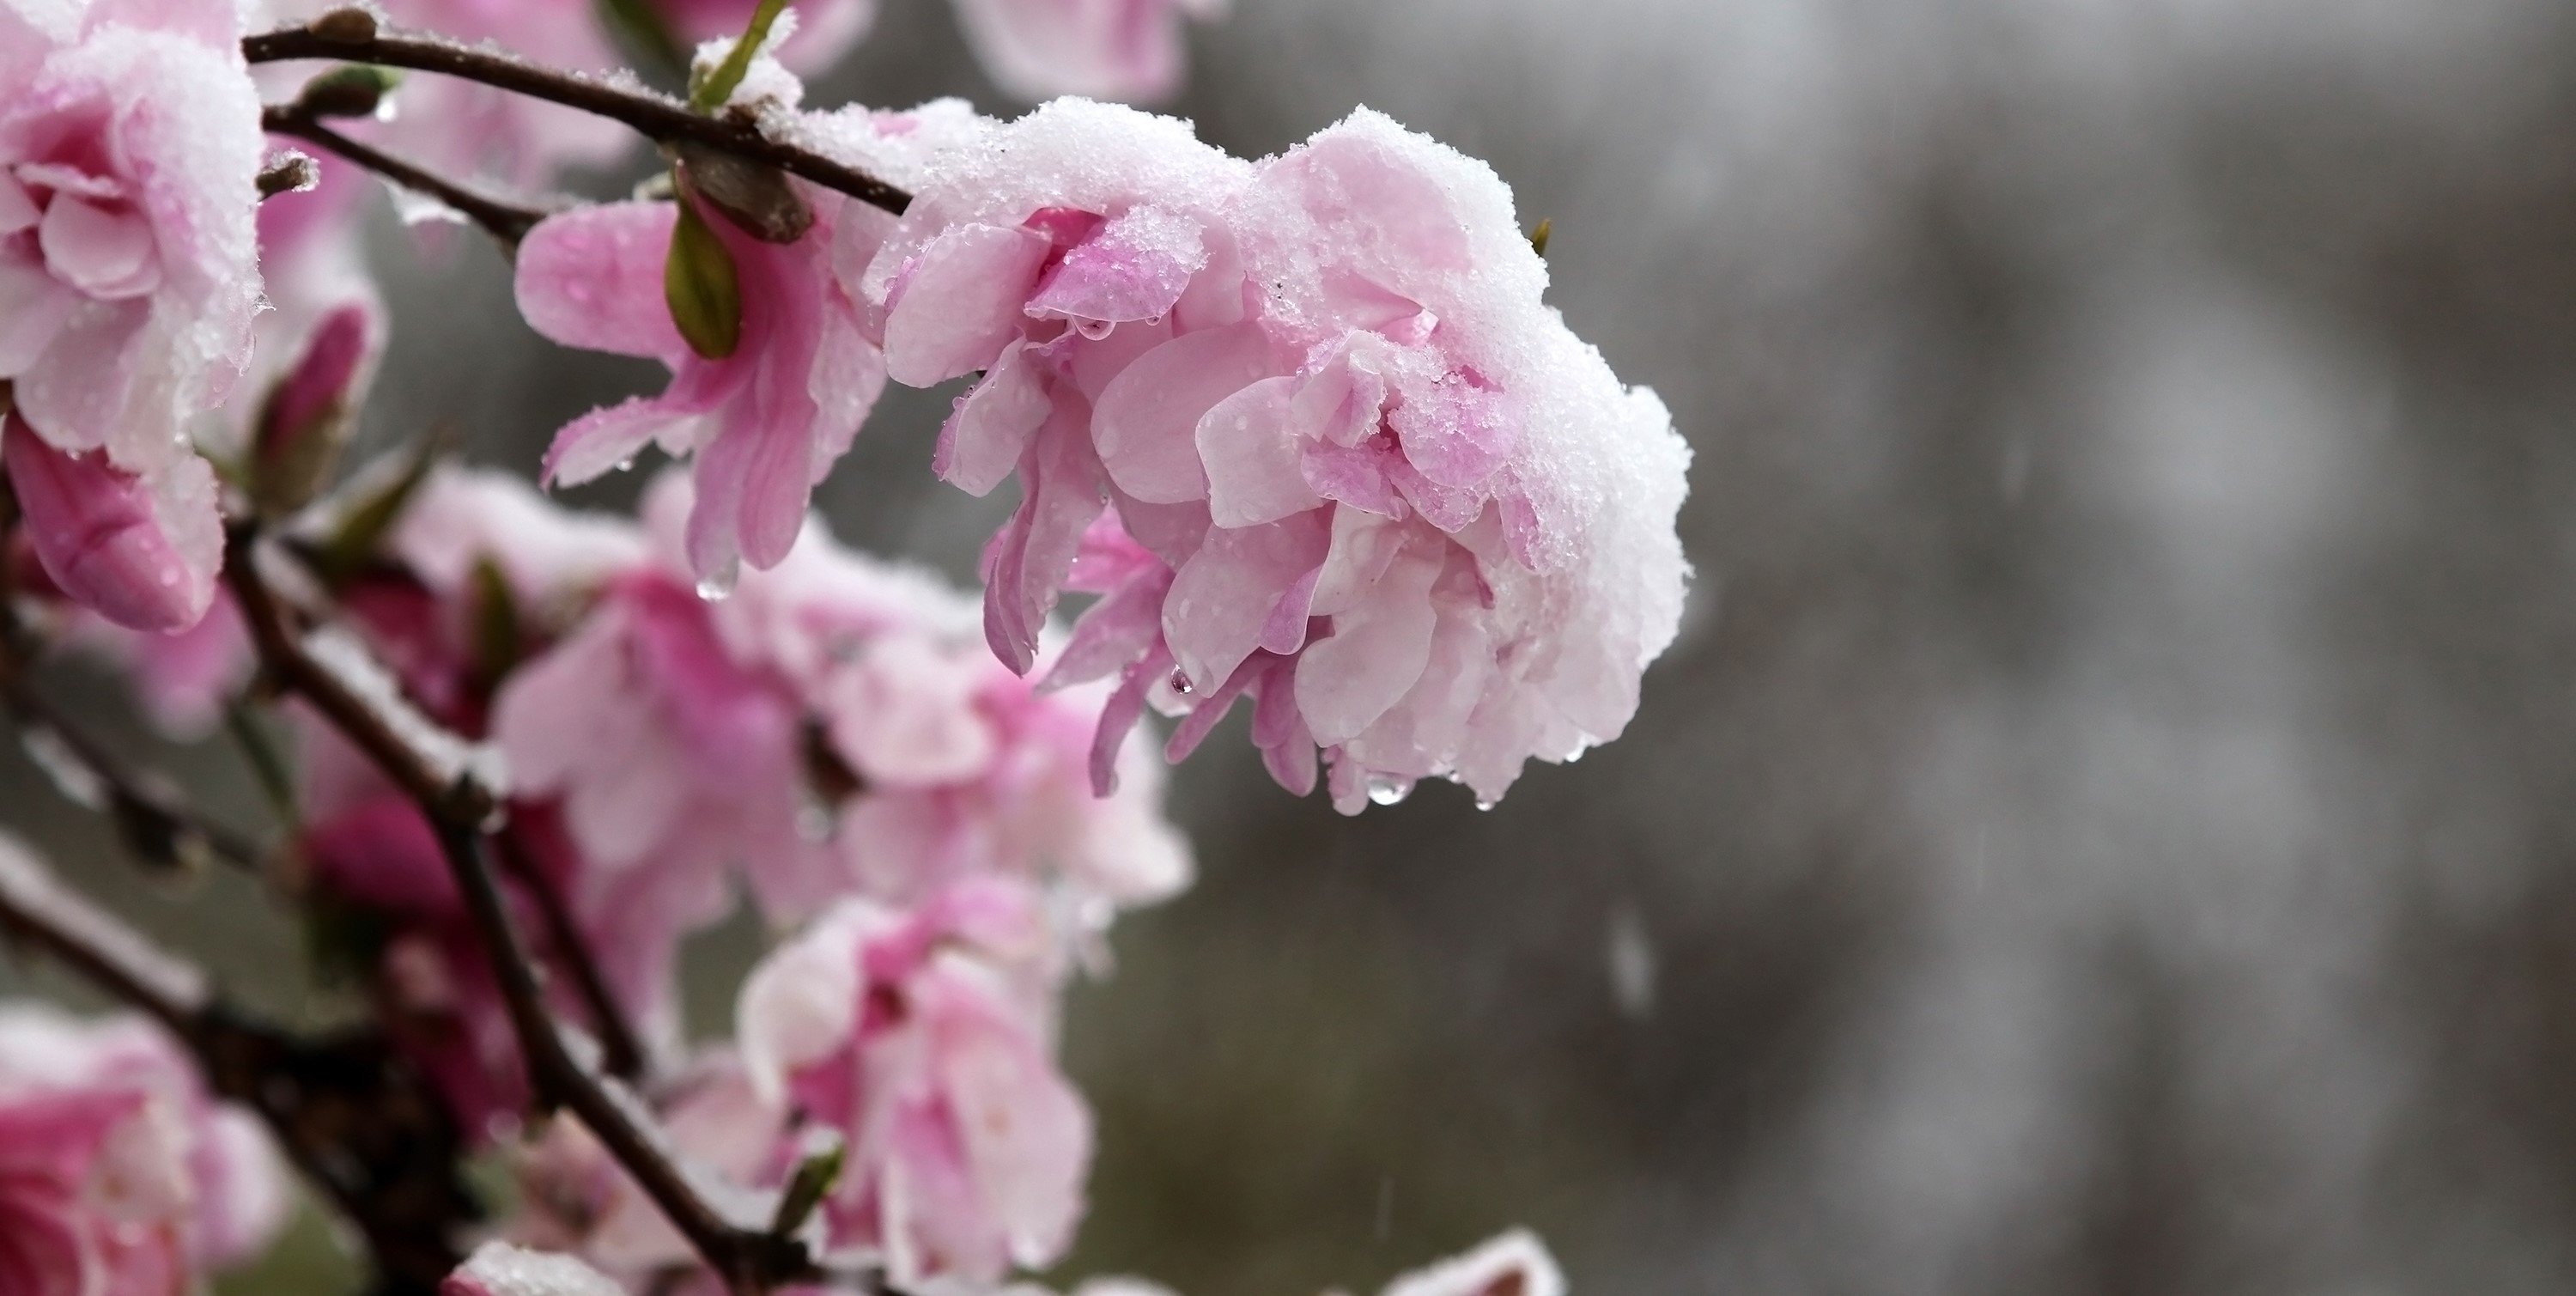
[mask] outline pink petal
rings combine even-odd
[[[11,234],[37,226],[43,214],[27,190],[10,172],[0,170],[0,235]]]
[[[1299,661],[1296,691],[1298,703],[1320,746],[1337,746],[1358,736],[1406,695],[1421,678],[1429,658],[1438,615],[1428,595],[1441,569],[1437,559],[1409,553],[1396,561],[1348,610],[1333,616],[1333,635],[1307,646]]]
[[[1453,376],[1425,390],[1407,391],[1406,399],[1389,414],[1389,421],[1401,439],[1405,458],[1429,480],[1443,487],[1468,488],[1482,484],[1509,458],[1518,438],[1500,393],[1479,388]]]
[[[1213,530],[1201,550],[1179,570],[1164,608],[1164,631],[1173,653],[1193,685],[1203,689],[1215,689],[1254,651],[1282,597],[1325,560],[1330,532],[1321,513],[1308,513],[1254,528]]]
[[[515,262],[515,289],[520,312],[537,332],[562,346],[659,359],[676,368],[690,350],[672,322],[664,292],[664,272],[678,209],[670,202],[625,202],[575,209],[546,218],[522,242]]]
[[[1074,249],[1041,281],[1025,308],[1030,317],[1113,323],[1158,319],[1171,312],[1195,274],[1209,259],[1197,221],[1152,206],[1140,206],[1121,216]]]
[[[114,300],[143,296],[157,288],[162,276],[151,227],[139,213],[131,211],[112,212],[77,198],[59,195],[45,213],[38,236],[49,267],[61,279],[97,299]]]
[[[1206,498],[1210,483],[1200,464],[1195,430],[1209,410],[1237,391],[1278,371],[1268,338],[1256,325],[1244,324],[1184,335],[1151,351],[1127,367],[1102,393],[1093,421],[1094,437],[1104,464],[1119,488],[1147,503],[1177,503]]]
[[[1283,375],[1253,383],[1216,404],[1199,422],[1193,436],[1210,484],[1209,502],[1214,525],[1246,528],[1320,506],[1325,501],[1306,480],[1303,464],[1306,445],[1293,431],[1290,408],[1298,380]]]
[[[1142,717],[1147,692],[1173,668],[1173,657],[1159,645],[1129,667],[1117,689],[1102,709],[1089,757],[1090,782],[1095,797],[1105,798],[1116,792],[1118,786],[1117,765],[1120,751]]]
[[[1040,629],[1055,605],[1086,530],[1105,506],[1105,475],[1083,432],[1080,402],[1060,403],[1023,458],[1020,472],[1024,493],[1022,504],[987,555],[986,636],[998,658],[1022,676],[1033,667]]]
[[[167,633],[192,627],[211,606],[223,548],[223,534],[212,469],[191,454],[149,479],[111,466],[103,453],[65,454],[40,438],[23,422],[11,417],[0,435],[0,454],[24,514],[26,531],[47,576],[72,600],[129,629]]]
[[[978,224],[955,227],[940,234],[924,250],[900,296],[890,304],[886,325],[886,360],[894,381],[924,388],[994,364],[1001,349],[1015,334],[1029,290],[1052,247],[1046,239],[1027,230]]]
[[[548,485],[580,485],[615,469],[627,468],[646,446],[682,427],[696,416],[693,412],[677,409],[664,398],[637,398],[589,412],[560,429],[544,457],[543,480]]]
[[[1161,637],[1161,610],[1172,583],[1172,571],[1157,564],[1151,573],[1141,575],[1094,604],[1077,622],[1071,639],[1040,686],[1052,690],[1111,675],[1123,669],[1152,647]]]
[[[15,399],[20,415],[56,445],[69,449],[148,447],[148,452],[118,453],[119,465],[136,471],[173,461],[187,452],[170,423],[171,411],[149,399],[170,362],[150,341],[151,307],[147,301],[133,300],[95,306],[74,313],[46,349],[15,381]]]
[[[917,638],[898,638],[880,644],[830,684],[823,704],[834,745],[871,784],[922,787],[967,781],[984,773],[1000,750],[993,725],[974,705],[979,673],[939,653]]]
[[[1052,408],[1044,381],[1026,355],[1025,343],[1016,339],[1010,342],[986,377],[963,398],[943,428],[934,457],[934,472],[978,498],[987,494],[1012,472],[1037,429],[1045,422]]]
[[[18,261],[0,253],[0,378],[15,377],[27,371],[48,347],[82,301],[82,295],[47,272],[41,264]]]

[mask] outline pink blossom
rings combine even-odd
[[[214,599],[224,543],[214,474],[203,460],[188,454],[143,475],[117,467],[108,450],[64,451],[13,414],[0,418],[0,456],[21,509],[27,536],[49,579],[64,596],[121,627],[159,633],[182,631],[200,622]]]
[[[957,0],[958,15],[983,67],[1005,91],[1033,102],[1065,95],[1135,102],[1156,102],[1178,91],[1186,65],[1183,18],[1213,19],[1225,12],[1226,0]]]
[[[573,1258],[523,1249],[506,1243],[494,1242],[483,1245],[441,1285],[441,1296],[626,1296],[620,1285]]]
[[[919,386],[982,370],[943,431],[935,467],[978,494],[1018,472],[1023,503],[986,552],[988,637],[1004,662],[1031,670],[1044,620],[1065,587],[1102,593],[1049,677],[1053,685],[1117,674],[1099,745],[1108,754],[1147,705],[1186,715],[1169,753],[1185,756],[1241,698],[1255,701],[1253,736],[1277,780],[1300,795],[1314,788],[1319,750],[1341,809],[1398,798],[1427,776],[1466,782],[1484,803],[1502,797],[1529,756],[1566,761],[1625,729],[1643,670],[1674,636],[1686,572],[1673,528],[1689,455],[1651,392],[1627,389],[1541,299],[1547,277],[1492,171],[1366,111],[1255,169],[1223,158],[1173,123],[1093,105],[1060,102],[1000,130],[944,167],[865,274],[864,289],[884,305],[887,363],[894,379]]]
[[[975,641],[973,604],[935,578],[843,549],[817,521],[778,568],[748,577],[733,596],[703,611],[731,662],[779,685],[799,709],[803,749],[783,761],[837,760],[856,790],[811,789],[825,812],[820,833],[794,847],[783,844],[783,825],[737,846],[753,890],[773,917],[802,915],[852,892],[906,905],[949,883],[992,872],[1038,882],[1062,900],[1070,927],[1095,934],[1117,909],[1157,902],[1187,886],[1192,870],[1187,844],[1161,815],[1161,775],[1140,743],[1110,753],[1132,777],[1112,798],[1091,796],[1087,773],[1106,688],[1078,688],[1048,695],[997,665]],[[680,519],[689,512],[686,482],[674,475],[657,484],[644,505],[647,526],[676,568]]]
[[[710,210],[707,220],[731,255],[739,277],[742,311],[739,348],[722,360],[700,356],[681,338],[665,303],[662,277],[678,209],[670,202],[634,202],[579,209],[546,220],[524,240],[516,266],[520,310],[540,333],[565,345],[661,360],[674,374],[663,394],[595,411],[562,429],[546,457],[549,484],[577,484],[629,463],[649,443],[694,459],[699,491],[689,537],[689,558],[700,579],[728,587],[740,562],[767,569],[783,559],[802,525],[811,489],[848,446],[883,386],[883,363],[863,332],[856,305],[830,270],[833,225],[849,201],[793,181],[816,212],[815,228],[791,245],[761,243]]]
[[[167,0],[101,0],[93,5],[0,6],[0,237],[0,404],[15,405],[7,426],[10,467],[48,573],[67,595],[125,626],[161,632],[190,626],[207,608],[221,545],[212,478],[184,437],[187,420],[221,401],[246,364],[260,288],[251,229],[261,151],[258,101],[237,47],[238,21],[230,8]]]
[[[244,1112],[212,1102],[186,1058],[157,1028],[134,1017],[84,1024],[44,1006],[0,1005],[0,1290],[16,1293],[138,1293],[180,1290],[200,1269],[236,1263],[264,1250],[285,1221],[288,1199],[282,1171],[263,1131]]]
[[[255,179],[262,157],[258,99],[236,46],[240,31],[231,7],[183,0],[98,0],[94,4],[23,6],[17,0],[0,10],[0,85],[0,380],[13,381],[18,414],[43,438],[67,454],[105,449],[117,469],[155,473],[187,456],[183,421],[220,401],[247,361],[260,287],[254,249]]]
[[[941,893],[910,913],[859,900],[846,901],[764,962],[746,983],[737,1016],[749,1076],[761,1093],[782,1096],[847,1139],[848,1166],[824,1208],[834,1244],[883,1248],[898,1280],[942,1273],[989,1281],[1016,1267],[1040,1267],[1059,1257],[1082,1210],[1081,1186],[1091,1151],[1090,1114],[1051,1060],[1043,1000],[1047,943],[1032,897],[1003,883],[986,882]]]

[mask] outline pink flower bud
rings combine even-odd
[[[18,500],[29,540],[48,576],[68,598],[122,626],[141,631],[176,632],[195,625],[211,605],[224,548],[213,470],[192,454],[148,477],[113,467],[104,451],[75,454],[56,449],[13,415],[0,430],[0,456]]]
[[[272,389],[255,434],[252,457],[253,492],[262,508],[285,513],[308,503],[324,485],[347,436],[351,419],[383,338],[373,304],[357,299],[333,309],[316,325],[300,359]]]

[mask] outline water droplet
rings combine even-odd
[[[632,471],[636,465],[636,458],[631,455],[620,460],[615,466],[615,471],[622,473]]]
[[[1189,696],[1194,690],[1194,686],[1185,671],[1176,668],[1172,673],[1169,680],[1170,687],[1176,693]]]
[[[1383,775],[1373,774],[1367,777],[1365,783],[1368,799],[1378,806],[1392,806],[1403,802],[1411,793],[1415,785],[1413,780]]]
[[[740,561],[736,559],[725,564],[717,571],[702,577],[695,588],[700,599],[710,602],[719,602],[727,598],[734,592],[740,578]]]
[[[1495,809],[1499,804],[1499,799],[1490,799],[1480,796],[1475,800],[1474,805],[1477,810],[1483,812],[1489,812]]]

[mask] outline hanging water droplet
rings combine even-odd
[[[632,471],[636,465],[637,459],[631,455],[619,460],[615,466],[615,471],[622,473]]]
[[[1392,806],[1402,802],[1411,794],[1415,785],[1413,780],[1384,775],[1372,774],[1367,777],[1365,784],[1368,799],[1378,806]]]
[[[739,558],[726,563],[717,571],[701,577],[696,587],[696,592],[701,599],[710,602],[718,602],[728,598],[734,591],[740,578],[740,565]]]
[[[1499,798],[1486,798],[1479,795],[1474,802],[1475,809],[1481,812],[1489,812],[1495,809],[1499,803]]]
[[[1169,684],[1173,692],[1183,695],[1190,695],[1194,690],[1194,686],[1184,670],[1175,668],[1169,679]]]

